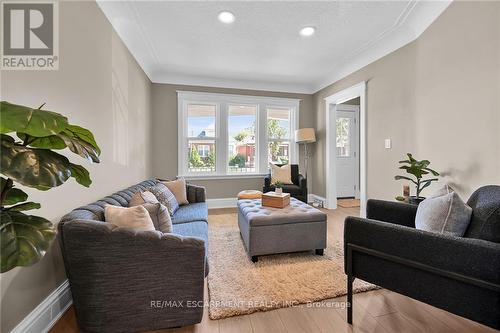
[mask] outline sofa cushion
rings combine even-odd
[[[208,264],[208,223],[204,221],[193,221],[195,222],[182,223],[173,225],[173,233],[176,234],[187,237],[195,237],[199,238],[203,240],[205,244],[205,276],[207,276],[209,271]]]
[[[200,202],[198,203],[194,203],[187,205],[181,206],[175,213],[172,218],[172,222],[174,225],[179,224],[195,221],[203,221],[208,222],[208,210],[206,202]],[[174,230],[175,233],[175,227]]]
[[[496,185],[490,185],[479,188],[472,194],[467,203],[473,210],[470,224],[464,236],[470,238],[476,238],[498,243],[500,243],[500,186]]]
[[[446,185],[423,201],[418,205],[415,221],[415,227],[421,230],[451,235],[459,237],[463,236],[469,224],[472,211],[471,207],[464,203],[455,191],[450,187]]]
[[[283,192],[293,194],[302,194],[303,192],[303,190],[297,185],[290,184],[286,184],[282,186]]]

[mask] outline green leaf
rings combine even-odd
[[[66,144],[65,144],[64,140],[57,135],[52,135],[44,137],[34,137],[29,135],[25,133],[19,133],[18,131],[17,136],[24,142],[28,142],[30,147],[40,148],[47,149],[56,149],[58,150],[66,148]]]
[[[421,185],[419,193],[424,189],[429,186],[431,185],[432,181],[436,181],[439,179],[430,179],[428,180],[427,180],[421,183]]]
[[[95,139],[92,133],[88,130],[82,127],[75,125],[73,125],[69,124],[66,128],[66,130],[70,132],[76,137],[85,142],[89,144],[94,148],[97,153],[97,155],[100,155],[101,151],[95,140]]]
[[[21,190],[16,188],[13,188],[8,191],[4,201],[3,204],[6,205],[13,205],[17,203],[22,202],[27,200],[28,196],[25,192]]]
[[[416,159],[414,159],[411,153],[407,153],[408,158],[410,162],[411,163],[417,162],[416,161]]]
[[[34,264],[42,258],[55,237],[56,233],[51,222],[42,217],[29,215],[14,211],[0,211],[0,229],[1,257],[1,273],[8,271],[17,266],[28,266]]]
[[[405,197],[401,196],[397,196],[394,198],[398,201],[405,201],[406,200]]]
[[[50,135],[54,135],[59,133],[68,126],[67,118],[57,113],[44,110],[35,109],[2,101],[0,104],[0,133],[18,132],[27,134],[36,137],[45,137]]]
[[[408,177],[404,176],[397,175],[396,177],[395,175],[395,180],[399,180],[403,179],[408,180],[416,184],[418,183],[414,180]]]
[[[98,156],[99,152],[96,148],[87,142],[82,140],[78,137],[73,135],[73,133],[66,130],[60,134],[59,133],[59,137],[64,140],[65,145],[74,153],[82,157],[91,161],[92,162],[99,163],[100,161]]]
[[[429,168],[424,168],[424,170],[426,170],[432,173],[434,177],[435,176],[439,176],[440,174],[434,170]]]
[[[30,148],[24,146],[14,145],[2,140],[2,154],[0,160],[0,165],[1,173],[24,185],[42,190],[46,190],[63,184],[71,175],[71,164],[66,157],[50,150]]]
[[[8,207],[7,210],[12,211],[25,211],[34,209],[38,209],[42,206],[38,203],[32,202],[26,202],[10,207]]]
[[[71,177],[74,177],[77,182],[82,185],[86,187],[89,187],[92,182],[90,178],[89,172],[83,166],[70,163]]]

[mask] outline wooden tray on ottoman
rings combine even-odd
[[[288,193],[277,194],[273,191],[262,194],[262,206],[265,206],[277,208],[283,208],[289,205],[290,203],[290,194]]]

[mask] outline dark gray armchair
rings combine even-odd
[[[366,281],[500,330],[500,186],[485,186],[473,193],[467,203],[473,208],[472,220],[464,237],[457,237],[423,231],[415,229],[415,218],[417,206],[407,204],[377,200],[367,200],[367,218],[346,217],[344,231],[345,271],[348,276],[348,322],[352,324],[352,283],[356,277]]]
[[[291,197],[293,197],[306,203],[308,194],[307,187],[307,181],[305,177],[299,173],[299,168],[297,164],[291,164],[291,179],[293,184],[287,184],[283,185],[283,193],[290,193]],[[271,175],[269,173],[264,179],[263,193],[275,190],[275,186],[271,184]],[[278,164],[279,167],[285,164]]]

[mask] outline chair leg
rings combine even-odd
[[[348,275],[347,282],[347,322],[352,325],[353,319],[353,284],[354,278],[350,275]]]

